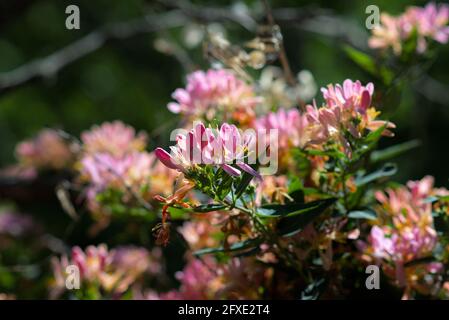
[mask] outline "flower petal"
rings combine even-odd
[[[172,157],[170,154],[163,149],[161,148],[156,148],[155,153],[155,154],[160,161],[166,166],[171,169],[179,170],[181,168],[173,162]]]

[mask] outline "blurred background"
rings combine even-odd
[[[109,120],[118,119],[151,133],[150,147],[166,143],[166,134],[176,123],[176,118],[165,108],[174,89],[184,84],[186,68],[208,68],[208,62],[203,56],[201,43],[205,26],[225,31],[228,38],[238,43],[253,38],[256,21],[265,15],[261,1],[196,1],[192,2],[131,0],[121,1],[1,0],[0,7],[0,166],[14,162],[14,147],[18,141],[29,137],[42,127],[58,127],[75,135],[94,124]],[[342,45],[348,43],[364,50],[369,32],[365,29],[366,5],[375,4],[382,10],[394,14],[402,12],[407,5],[424,5],[423,1],[295,1],[271,1],[274,15],[283,32],[287,53],[294,73],[304,69],[311,71],[320,87],[332,82],[342,82],[345,78],[371,80],[354,65],[341,50]],[[429,78],[409,85],[402,93],[402,98],[383,108],[388,118],[397,124],[396,139],[383,139],[386,144],[415,139],[422,141],[421,147],[399,159],[400,169],[396,177],[400,181],[419,178],[426,174],[435,175],[437,184],[448,186],[449,166],[449,151],[446,147],[449,115],[449,46],[442,46],[442,52],[427,74]],[[71,4],[79,5],[81,15],[81,29],[67,31],[65,8]],[[95,31],[98,39],[88,38]]]

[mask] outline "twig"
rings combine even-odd
[[[65,47],[44,58],[34,60],[6,73],[0,74],[0,93],[3,93],[14,88],[19,87],[33,80],[41,78],[49,78],[54,76],[62,69],[71,63],[99,49],[108,41],[114,39],[125,39],[137,35],[157,31],[164,29],[182,26],[186,23],[187,19],[179,10],[174,10],[163,14],[151,14],[135,20],[108,25],[90,33],[80,39]]]
[[[254,18],[250,16],[236,11],[231,8],[222,7],[200,6],[194,5],[187,1],[177,0],[162,0],[161,3],[167,7],[171,8],[175,8],[180,10],[187,16],[196,20],[200,22],[218,22],[231,21],[236,23],[240,25],[247,30],[251,32],[255,31],[257,27],[257,23]]]
[[[279,59],[281,63],[282,67],[284,71],[284,74],[288,84],[293,87],[296,86],[297,82],[292,72],[286,53],[282,37],[280,40],[279,46],[280,50],[279,55]],[[265,10],[266,8],[267,19],[270,26],[272,27],[276,24],[274,19],[273,16],[268,0],[264,0]]]

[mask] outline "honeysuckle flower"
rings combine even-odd
[[[293,147],[305,146],[308,137],[305,132],[308,125],[308,121],[306,117],[301,114],[297,109],[280,109],[276,112],[273,112],[258,118],[255,122],[255,128],[259,131],[265,130],[268,134],[270,130],[278,130],[278,150],[287,150]]]
[[[427,4],[424,8],[416,7],[411,7],[405,14],[409,16],[416,28],[418,33],[418,40],[417,51],[421,53],[425,52],[428,46],[428,41],[426,38],[432,39],[442,44],[448,43],[449,37],[449,26],[447,25],[449,21],[449,5],[443,4],[438,6],[432,2]]]
[[[65,291],[65,276],[67,267],[73,265],[78,268],[81,282],[81,286],[98,286],[103,292],[119,295],[123,293],[145,272],[149,270],[151,263],[152,255],[146,250],[142,248],[132,247],[119,247],[115,250],[108,250],[106,245],[102,244],[97,246],[88,246],[84,251],[79,247],[73,247],[69,257],[64,255],[60,259],[53,257],[52,262],[54,277],[53,289],[51,294],[54,299]],[[159,257],[156,252],[156,259]]]
[[[241,176],[240,169],[249,173],[257,177],[260,177],[257,171],[253,169],[244,161],[252,143],[250,138],[241,135],[239,130],[235,126],[224,123],[218,132],[206,127],[201,122],[196,124],[194,128],[185,134],[181,133],[177,135],[175,146],[170,147],[172,153],[169,153],[160,147],[155,150],[155,154],[161,162],[169,168],[181,171],[187,173],[198,165],[211,165],[220,167],[231,176]],[[230,164],[235,164],[239,169]]]
[[[433,226],[432,204],[425,200],[430,196],[443,191],[433,188],[433,178],[428,176],[419,181],[409,181],[406,186],[395,189],[388,189],[384,192],[378,191],[375,195],[380,205],[378,209],[378,223],[372,227],[369,239],[369,246],[363,250],[382,263],[386,273],[396,278],[398,285],[409,288],[414,287],[419,277],[416,269],[410,270],[406,264],[418,259],[430,257],[438,241],[436,232]],[[418,273],[422,274],[425,270],[429,273],[435,273],[441,269],[438,264],[424,264]]]
[[[411,37],[415,30],[417,34],[417,44],[416,51],[421,54],[427,51],[429,39],[443,44],[447,43],[449,39],[449,26],[447,25],[449,21],[449,6],[445,4],[437,5],[432,2],[423,7],[408,7],[404,13],[396,17],[391,16],[385,13],[381,13],[381,24],[373,29],[372,36],[369,40],[369,47],[376,49],[381,49],[392,48],[395,55],[399,55],[402,53],[403,43]]]
[[[176,177],[172,174],[167,174],[165,179],[162,184],[159,177],[162,172],[160,167],[156,168],[156,157],[152,153],[134,151],[119,158],[107,153],[100,153],[92,155],[85,155],[80,162],[80,175],[79,180],[87,185],[85,191],[88,209],[98,218],[104,218],[104,214],[103,205],[98,202],[97,196],[105,191],[109,189],[119,191],[123,193],[122,201],[126,203],[135,198],[135,194],[148,201],[152,199],[155,194],[167,194],[171,192]],[[161,188],[166,188],[162,193]],[[155,178],[153,181],[153,174]]]
[[[146,146],[147,140],[147,136],[141,132],[137,134],[133,128],[120,121],[115,121],[113,122],[106,122],[99,126],[94,126],[88,131],[83,132],[81,135],[81,139],[83,143],[83,149],[86,154],[93,155],[99,153],[107,153],[116,157],[121,157],[128,153],[131,153],[135,151],[142,151]]]
[[[123,189],[130,187],[137,190],[143,185],[149,182],[151,174],[152,165],[155,159],[153,155],[145,152],[133,152],[121,158],[117,158],[107,153],[101,153],[84,157],[81,162],[81,172],[83,176],[92,186],[98,190],[102,190],[108,187]]]
[[[66,168],[74,161],[74,153],[71,148],[71,147],[61,136],[57,131],[50,129],[45,129],[40,131],[35,138],[19,143],[16,148],[16,156],[23,165],[37,169],[51,169],[58,170]]]
[[[323,107],[318,108],[315,103],[306,106],[306,114],[309,124],[308,130],[312,130],[313,134],[308,143],[312,145],[321,144],[331,139],[339,142],[347,155],[350,156],[352,151],[345,133],[346,130],[355,138],[361,138],[366,130],[372,131],[384,127],[383,135],[392,137],[393,133],[387,129],[395,128],[394,124],[388,121],[376,120],[376,118],[380,113],[375,110],[371,105],[374,88],[373,83],[368,83],[365,87],[358,81],[353,81],[347,78],[342,85],[329,85],[321,90],[326,103]]]
[[[205,119],[209,120],[213,120],[216,115],[220,113],[224,121],[229,121],[234,120],[240,123],[248,123],[255,117],[254,108],[260,102],[260,98],[256,97],[252,87],[236,77],[232,72],[224,69],[218,70],[211,69],[205,72],[201,71],[194,72],[187,77],[187,84],[186,88],[176,89],[172,96],[178,102],[172,102],[168,104],[168,109],[174,113],[179,113],[191,120]]]
[[[178,227],[178,232],[181,234],[188,244],[191,250],[197,250],[206,248],[217,247],[220,245],[216,235],[220,233],[220,228],[217,224],[219,220],[214,217],[215,213],[209,213],[202,217],[191,221],[185,222],[179,229]]]
[[[228,264],[219,264],[211,256],[207,256],[202,259],[190,259],[182,271],[176,273],[176,277],[181,284],[178,290],[173,290],[166,293],[158,294],[152,293],[146,297],[153,300],[198,300],[221,299],[260,299],[261,297],[258,288],[263,285],[265,281],[270,279],[270,272],[265,268],[258,264],[254,258],[234,258],[230,260]]]
[[[372,31],[372,35],[368,42],[369,46],[374,49],[385,49],[391,47],[395,55],[400,55],[402,51],[402,44],[403,40],[407,37],[411,30],[408,23],[406,23],[407,19],[394,17],[386,13],[382,13],[380,19],[380,25],[374,27]],[[406,30],[401,26],[406,26],[407,28]]]
[[[342,112],[346,109],[353,110],[363,115],[371,105],[372,98],[374,91],[374,86],[371,82],[364,86],[362,85],[360,81],[354,81],[347,79],[343,82],[343,86],[339,84],[335,85],[330,84],[325,88],[321,88],[321,92],[329,107],[338,106]]]
[[[279,176],[266,176],[261,183],[257,186],[256,197],[256,204],[260,206],[265,200],[268,203],[276,202],[281,204],[285,203],[285,199],[289,199],[288,192],[288,178],[284,174]]]
[[[217,275],[218,265],[212,257],[207,256],[202,259],[190,259],[182,271],[177,272],[175,276],[181,284],[178,290],[174,290],[164,293],[159,294],[153,293],[147,296],[148,299],[155,300],[204,300],[213,299],[216,293],[223,285],[219,280]]]

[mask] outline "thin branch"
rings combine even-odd
[[[49,78],[54,76],[62,69],[71,63],[101,48],[108,40],[117,39],[121,40],[137,35],[161,30],[181,26],[185,24],[187,20],[185,16],[176,9],[167,13],[157,15],[151,14],[135,20],[108,25],[90,33],[80,39],[65,47],[44,58],[34,60],[21,66],[16,69],[6,73],[0,74],[0,93],[3,93],[14,88],[19,87],[33,80],[41,78]]]
[[[231,8],[223,7],[201,6],[195,5],[187,1],[179,0],[161,0],[160,3],[169,8],[173,8],[181,10],[185,15],[200,22],[222,22],[229,21],[234,22],[240,25],[248,31],[253,32],[257,29],[257,23],[254,18],[243,12],[238,11]]]
[[[284,74],[288,84],[293,87],[296,86],[297,82],[294,76],[289,63],[288,60],[285,49],[284,43],[282,37],[280,40],[279,47],[280,51],[279,52],[279,59],[281,63],[282,67],[284,71]],[[275,26],[275,22],[268,0],[264,0],[264,3],[268,22],[271,27]]]

